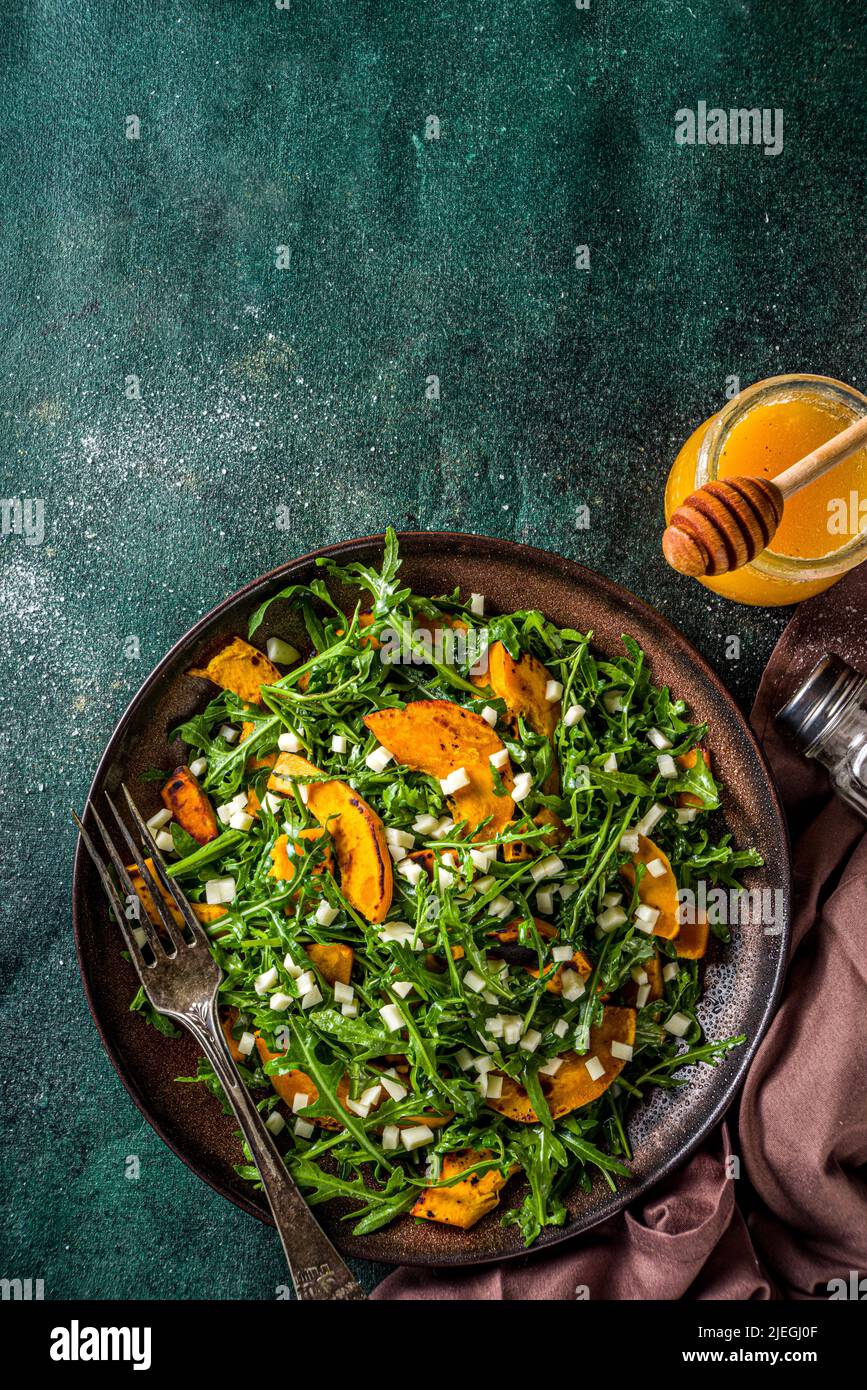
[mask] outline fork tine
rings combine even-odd
[[[122,787],[130,812],[134,819],[137,828],[147,844],[151,847],[154,866],[162,884],[176,905],[193,937],[196,944],[208,946],[207,937],[189,902],[179,887],[166,871],[164,863],[149,829],[140,813],[125,782]]]
[[[115,846],[114,842],[96,809],[91,802],[89,809],[99,830],[109,855],[126,893],[136,898],[142,911],[139,920],[146,933],[148,941],[158,959],[165,954],[165,948],[153,923],[143,904],[127,867]],[[133,854],[137,870],[142,873],[134,849]]]
[[[156,882],[146,862],[146,857],[135,843],[109,794],[105,791],[105,797],[137,868],[149,892],[156,913],[169,940],[176,951],[186,944],[183,940],[182,933],[173,919]],[[154,854],[159,855],[154,845]]]
[[[96,868],[104,890],[120,927],[124,940],[141,983],[145,985],[144,972],[150,968],[145,961],[141,948],[135,937],[127,919],[125,910],[113,881],[87,830],[74,810],[72,810],[72,817],[79,831],[82,841]]]

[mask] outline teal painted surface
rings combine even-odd
[[[720,404],[727,374],[748,382],[782,370],[820,370],[866,386],[863,371],[863,7],[840,0],[595,1],[582,13],[569,0],[313,3],[76,4],[1,4],[2,170],[0,495],[45,499],[45,543],[2,542],[4,847],[3,892],[3,1275],[44,1278],[49,1296],[271,1298],[284,1276],[274,1235],[212,1194],[149,1132],[104,1057],[81,995],[69,926],[70,804],[81,804],[101,748],[130,696],[169,644],[227,592],[299,551],[385,527],[462,529],[528,540],[585,562],[625,584],[675,618],[746,703],[786,615],[732,607],[666,571],[658,548],[662,485],[671,458],[688,430]],[[677,148],[673,112],[699,102],[784,108],[785,151],[775,159],[754,148]],[[724,662],[726,634],[742,638],[741,662]],[[590,273],[574,269],[575,246],[590,244]],[[425,400],[425,379],[439,376],[441,401]],[[123,1176],[128,1154],[141,1160],[139,1181]],[[428,116],[440,118],[440,140],[424,139]],[[125,138],[127,116],[140,117],[140,140]],[[274,525],[278,506],[291,508],[289,532]],[[277,246],[289,247],[289,269],[276,269]],[[140,642],[138,660],[124,655],[131,634]]]

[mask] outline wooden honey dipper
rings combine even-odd
[[[667,561],[675,570],[693,577],[720,575],[750,563],[758,553],[768,547],[780,524],[785,501],[867,444],[867,419],[866,415],[786,469],[773,480],[740,476],[709,482],[688,496],[673,513],[662,540],[663,553]]]

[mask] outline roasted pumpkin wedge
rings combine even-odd
[[[556,995],[563,994],[562,973],[564,969],[571,969],[585,979],[589,978],[593,968],[591,961],[582,951],[576,949],[571,959],[560,964],[551,979],[546,982],[546,990]],[[492,939],[507,947],[513,947],[520,942],[520,929],[523,919],[515,918],[504,927],[491,933]],[[551,924],[540,918],[534,916],[533,920],[540,937],[546,940],[554,940],[558,934]],[[533,978],[540,976],[538,966],[519,961]],[[492,948],[492,954],[496,956],[496,948]],[[531,949],[528,954],[536,955]]]
[[[349,903],[372,924],[385,920],[391,905],[393,890],[392,860],[388,851],[382,822],[365,800],[344,783],[337,780],[310,785],[308,806],[323,828],[327,829],[333,840],[340,874],[341,888]]]
[[[382,821],[363,798],[343,781],[328,780],[306,783],[307,807],[322,827],[331,835],[340,876],[341,889],[348,902],[372,924],[384,921],[390,907],[393,893],[392,859],[388,851]],[[315,776],[318,771],[309,761],[296,754],[281,753],[268,782],[269,789],[290,793],[298,777]]]
[[[433,851],[428,849],[413,851],[406,855],[406,859],[400,862],[412,862],[417,864],[422,868],[428,879],[432,882],[434,878],[437,860],[437,857]],[[461,958],[456,956],[456,959]]]
[[[547,738],[553,749],[554,738],[561,714],[561,701],[548,701],[546,694],[551,675],[543,663],[530,653],[525,653],[516,662],[501,641],[496,641],[489,647],[487,676],[473,677],[474,683],[489,686],[505,703],[513,730],[517,730],[519,716],[535,732]],[[559,788],[559,771],[555,763],[542,788],[547,794],[556,794]]]
[[[473,764],[464,768],[470,783],[448,797],[449,811],[456,822],[464,822],[475,838],[486,840],[492,838],[506,827],[514,815],[514,803],[508,794],[496,795],[493,777],[489,764]],[[514,784],[508,765],[500,773],[502,782],[508,793]]]
[[[177,767],[161,790],[161,799],[176,821],[200,846],[216,838],[220,831],[215,813],[208,797],[187,765]]]
[[[150,890],[134,865],[128,865],[127,869],[140,905],[153,925],[160,928],[161,924]],[[210,924],[225,914],[227,910],[223,905],[203,903],[192,903],[191,907],[199,922],[203,924]],[[179,926],[183,925],[182,916],[168,893],[158,881],[152,858],[147,857],[144,862],[157,886],[175,924]]]
[[[277,758],[277,752],[272,752],[262,757],[253,754],[247,761],[245,768],[248,773],[267,768],[273,768]],[[238,745],[244,742],[254,734],[256,725],[251,722],[243,721]]]
[[[568,839],[568,831],[562,819],[553,811],[548,808],[542,808],[533,818],[533,823],[537,826],[551,826],[550,832],[539,839],[531,842],[515,841],[507,843],[503,846],[503,857],[506,862],[515,862],[524,861],[540,853],[543,847],[558,848]]]
[[[223,641],[216,651],[210,650],[204,665],[190,668],[186,674],[210,680],[215,684],[236,694],[247,703],[257,705],[261,704],[261,685],[272,685],[281,678],[281,673],[265,654],[240,637],[234,637]]]
[[[496,641],[488,648],[488,676],[475,678],[476,683],[490,686],[496,696],[504,701],[511,720],[515,726],[520,716],[537,733],[552,739],[560,719],[561,701],[547,701],[546,690],[552,675],[540,660],[531,654],[525,652],[518,661],[511,657],[502,641]]]
[[[282,833],[276,840],[271,850],[272,865],[268,876],[289,882],[295,875],[295,863],[288,851],[288,836]],[[317,841],[327,833],[320,827],[312,827],[300,831],[294,845],[295,853],[299,855],[304,854],[304,846],[301,841]],[[320,873],[324,871],[334,874],[334,858],[329,844],[326,848],[322,861],[314,867],[313,872]]]
[[[308,957],[328,984],[341,983],[347,986],[350,982],[354,958],[353,948],[346,944],[333,942],[331,943],[311,943],[304,948]]]
[[[533,857],[528,845],[522,841],[513,841],[503,845],[503,857],[505,862],[523,862]]]
[[[405,707],[379,710],[365,716],[364,723],[396,760],[408,767],[443,779],[456,769],[469,763],[488,762],[491,755],[501,752],[504,746],[498,735],[482,716],[448,700],[427,700],[408,703]]]
[[[235,1038],[233,1031],[238,1019],[238,1010],[234,1007],[220,1013],[220,1024],[231,1055],[233,1060],[243,1065],[249,1060],[239,1049],[238,1042]]]
[[[547,982],[545,987],[548,992],[558,996],[562,994],[563,988],[562,974],[564,970],[568,969],[576,973],[584,980],[589,979],[593,969],[592,964],[586,955],[577,948],[569,961],[560,963],[552,977]],[[530,967],[529,972],[534,978],[538,978],[540,973],[538,967]]]
[[[699,747],[694,747],[683,754],[679,755],[676,761],[682,767],[687,770],[695,767],[699,756],[701,756],[706,766],[710,769],[710,759],[706,749]],[[682,808],[695,808],[702,809],[705,804],[701,797],[693,793],[687,792],[682,792],[678,794],[678,805]]]
[[[402,709],[385,709],[365,716],[364,722],[380,743],[404,766],[443,779],[460,768],[464,769],[469,784],[448,797],[450,811],[456,821],[464,821],[473,831],[484,821],[489,822],[477,836],[490,839],[514,817],[514,804],[510,795],[496,795],[490,756],[504,751],[502,740],[479,714],[447,700],[411,702]],[[514,786],[511,771],[507,762],[499,773],[507,792]]]
[[[706,917],[700,917],[694,922],[682,923],[676,941],[676,949],[678,957],[686,959],[702,959],[706,953],[709,940],[709,925]]]
[[[680,927],[677,883],[668,858],[662,850],[645,836],[639,835],[639,851],[631,856],[631,861],[622,866],[620,872],[630,885],[634,887],[636,876],[634,864],[646,865],[658,860],[663,870],[661,875],[655,876],[646,871],[642,875],[638,891],[640,902],[658,911],[659,915],[654,925],[652,934],[668,939],[677,937]]]
[[[406,859],[417,864],[422,868],[429,879],[433,879],[436,862],[436,855],[432,850],[424,849],[425,850],[412,851],[406,855]]]
[[[474,1173],[445,1185],[432,1186],[424,1190],[411,1210],[411,1215],[467,1230],[498,1205],[500,1192],[512,1174],[504,1175],[495,1167],[483,1173]],[[442,1164],[440,1183],[444,1184],[475,1165],[493,1156],[489,1150],[468,1149],[445,1155]]]
[[[519,942],[520,936],[520,927],[525,919],[518,917],[509,921],[504,927],[496,929],[490,933],[491,937],[503,944],[513,944]],[[534,916],[533,921],[538,933],[543,939],[552,940],[557,936],[557,931],[552,925],[543,919]]]
[[[295,1096],[299,1094],[308,1096],[308,1105],[318,1101],[319,1093],[315,1084],[302,1070],[292,1069],[281,1074],[273,1074],[269,1077],[274,1089],[285,1103],[292,1109]],[[280,1059],[282,1054],[270,1050],[262,1037],[257,1032],[256,1045],[262,1064]],[[310,1122],[329,1130],[338,1130],[342,1128],[339,1118],[329,1115],[312,1117]],[[339,1104],[344,1105],[349,1095],[349,1080],[345,1075],[338,1084],[336,1093]]]
[[[539,1077],[551,1115],[555,1120],[598,1099],[616,1079],[625,1064],[625,1060],[612,1054],[611,1047],[614,1042],[631,1048],[635,1039],[635,1010],[625,1007],[609,1006],[604,1009],[602,1022],[590,1030],[589,1052],[585,1056],[566,1052],[559,1069],[553,1077]],[[485,1100],[488,1106],[514,1121],[528,1124],[537,1123],[538,1119],[526,1090],[510,1077],[503,1076],[501,1097]],[[596,1077],[597,1066],[587,1067],[595,1061],[602,1070]]]
[[[314,778],[320,775],[315,765],[301,755],[292,753],[281,753],[277,758],[267,784],[269,790],[281,792],[286,795],[293,795],[299,778]],[[303,795],[309,798],[312,783],[303,785],[305,789]]]
[[[650,1002],[662,998],[664,993],[664,986],[662,972],[662,963],[658,955],[654,955],[641,962],[639,968],[646,974],[649,991],[645,1002]],[[638,981],[629,980],[623,988],[623,997],[628,1004],[634,1007],[637,1003],[639,987]]]

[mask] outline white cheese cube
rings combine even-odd
[[[655,728],[651,728],[648,732],[648,739],[657,750],[662,751],[668,750],[672,747],[672,743],[665,735]]]
[[[400,1130],[398,1126],[394,1125],[388,1125],[384,1127],[382,1134],[382,1146],[385,1151],[393,1151],[398,1148],[400,1140]]]
[[[234,877],[209,879],[205,886],[205,896],[206,902],[212,905],[224,905],[234,900],[236,889],[236,883]]]
[[[470,779],[464,767],[459,767],[447,776],[440,779],[440,787],[445,795],[452,795],[456,792],[470,785]]]
[[[381,773],[385,768],[393,759],[393,755],[386,749],[378,744],[371,752],[366,755],[365,762],[368,768],[377,773]]]
[[[663,1028],[671,1035],[679,1038],[685,1036],[691,1025],[691,1020],[684,1014],[677,1012],[663,1024]]]
[[[288,665],[296,661],[300,655],[295,647],[281,639],[273,636],[267,640],[267,653],[269,660],[276,664]]]
[[[433,1131],[427,1125],[416,1125],[401,1129],[400,1138],[405,1150],[410,1152],[433,1141],[434,1137]]]
[[[553,878],[565,871],[565,863],[556,855],[552,855],[534,863],[530,869],[530,873],[534,882],[538,884],[541,880]]]
[[[532,789],[533,784],[531,774],[527,772],[521,772],[514,778],[514,786],[511,794],[513,801],[517,803],[525,799],[529,794]]]

